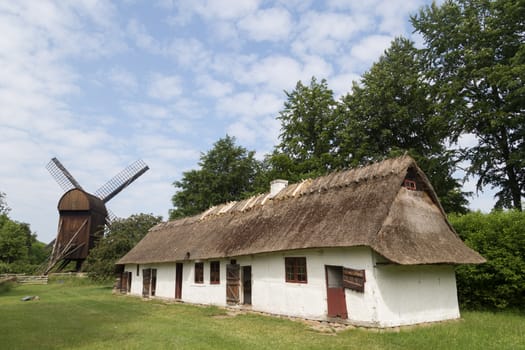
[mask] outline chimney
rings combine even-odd
[[[272,198],[274,197],[289,184],[287,180],[278,179],[271,182],[270,183],[271,187],[270,192],[270,198]]]

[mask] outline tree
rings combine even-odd
[[[335,130],[334,117],[335,103],[332,90],[328,89],[327,83],[324,79],[319,82],[313,77],[308,86],[299,81],[292,92],[285,92],[287,99],[282,110],[277,118],[281,121],[281,127],[280,142],[271,156],[266,159],[276,176],[292,180],[303,177],[316,177],[338,167],[333,154],[333,143]]]
[[[85,271],[89,273],[90,278],[97,280],[107,280],[114,277],[116,269],[115,263],[138,243],[146,234],[150,228],[162,221],[162,217],[149,214],[136,214],[124,219],[115,220],[106,234],[98,243],[96,247],[91,250],[86,262]]]
[[[362,77],[360,84],[354,83],[351,93],[347,94],[339,103],[337,111],[337,128],[335,144],[339,158],[349,165],[365,164],[369,162],[408,153],[417,160],[419,165],[425,172],[434,186],[446,211],[453,212],[466,212],[467,201],[458,181],[452,176],[456,168],[455,153],[446,149],[445,141],[448,136],[448,126],[443,119],[436,111],[432,102],[428,98],[430,86],[421,76],[420,58],[413,42],[404,38],[396,38],[380,58]]]
[[[44,243],[37,241],[36,234],[32,233],[28,224],[19,222],[12,220],[5,214],[0,214],[0,273],[32,273],[44,262],[48,255],[48,252]]]
[[[452,140],[457,141],[462,135],[473,134],[476,138],[476,145],[464,149],[463,159],[470,161],[468,176],[478,176],[477,189],[481,190],[486,186],[499,187],[496,206],[522,210],[521,200],[525,193],[525,87],[525,47],[524,43],[525,23],[525,3],[521,1],[493,0],[449,0],[439,6],[434,3],[421,9],[419,13],[411,18],[414,29],[424,37],[425,47],[422,51],[425,67],[425,77],[433,87],[432,96],[440,114],[446,117],[451,129]]]
[[[174,219],[197,214],[217,204],[241,199],[253,193],[255,186],[255,181],[261,165],[255,158],[255,153],[235,144],[235,138],[226,135],[226,137],[218,140],[209,152],[201,154],[199,165],[201,169],[184,172],[182,180],[174,182],[174,186],[180,189],[172,198],[174,209],[170,210],[170,219]]]
[[[28,236],[32,236],[27,224],[21,224],[8,218],[6,214],[0,214],[0,261],[9,264],[19,260],[26,260],[28,256]]]

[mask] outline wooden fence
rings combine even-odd
[[[8,280],[15,281],[18,283],[25,284],[47,284],[48,282],[48,276],[30,276],[23,274],[1,274],[0,276],[0,280],[4,280],[4,279]]]

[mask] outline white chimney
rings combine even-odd
[[[270,198],[272,198],[275,196],[288,185],[288,181],[286,180],[278,179],[276,180],[275,180],[270,183],[271,187],[270,192]]]

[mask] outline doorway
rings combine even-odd
[[[178,300],[182,299],[182,287],[183,267],[183,263],[176,263],[176,277],[175,282],[176,280],[175,287],[175,299],[179,299]]]
[[[345,294],[345,291],[343,283],[343,266],[325,266],[326,275],[327,291],[327,297],[328,317],[332,317],[336,318],[347,319],[348,317]]]
[[[226,300],[229,305],[239,304],[239,296],[240,274],[240,265],[233,262],[230,264],[226,265]]]
[[[157,269],[153,269],[149,268],[148,269],[144,269],[142,270],[143,276],[143,285],[142,296],[145,298],[152,296],[155,296],[156,290],[156,279]]]
[[[151,269],[144,269],[142,270],[143,280],[143,284],[142,295],[144,298],[149,297],[150,293],[151,281],[150,282],[151,274]]]
[[[243,304],[246,305],[251,305],[252,303],[252,285],[251,270],[251,266],[243,266],[242,269],[242,274],[243,296]]]

